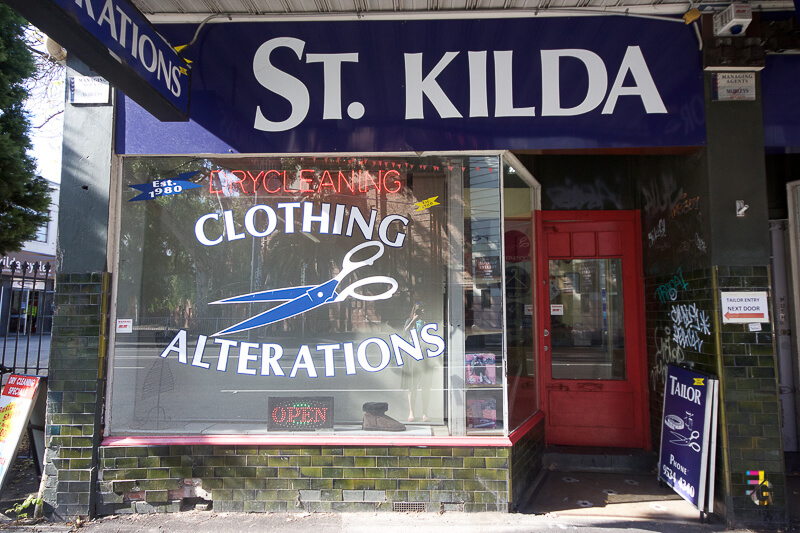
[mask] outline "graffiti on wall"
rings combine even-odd
[[[677,298],[679,290],[686,290],[688,287],[688,283],[683,278],[682,269],[678,268],[672,279],[656,288],[655,295],[659,302],[663,304],[669,301],[675,301]]]
[[[653,221],[657,220],[662,214],[669,213],[672,209],[680,200],[684,193],[682,187],[680,187],[674,175],[668,174],[664,174],[654,178],[642,186],[641,191],[643,202],[643,208],[646,220]]]
[[[699,210],[700,201],[700,197],[688,198],[688,196],[685,192],[675,204],[671,212],[671,218],[675,218],[688,213]]]
[[[658,222],[656,226],[648,233],[649,247],[651,247],[659,241],[659,239],[662,239],[666,237],[666,226],[665,221],[662,217]]]
[[[692,269],[702,267],[708,252],[704,192],[700,185],[701,181],[692,179],[699,171],[692,159],[674,160],[658,169],[662,171],[654,173],[641,181],[638,190],[640,206],[642,210],[642,222],[644,253],[643,257],[645,270],[649,273],[656,269],[655,275],[665,274],[679,266],[684,266]],[[667,166],[674,164],[679,165],[675,167]],[[678,260],[684,265],[679,265]]]
[[[684,351],[678,344],[673,341],[670,327],[665,327],[661,328],[657,327],[655,331],[655,336],[657,349],[655,357],[655,364],[650,371],[650,380],[652,390],[658,390],[656,386],[666,380],[668,364],[680,364],[684,359]]]
[[[654,334],[656,348],[655,362],[650,371],[650,380],[652,388],[656,390],[657,384],[665,382],[668,364],[679,364],[684,360],[685,354],[684,350],[701,351],[705,341],[711,333],[712,326],[707,312],[699,308],[695,302],[681,303],[676,302],[683,291],[689,290],[689,284],[684,278],[682,268],[678,268],[669,280],[656,287],[654,294],[656,300],[661,304],[674,302],[669,309],[669,326],[656,327]]]
[[[707,249],[706,241],[698,234],[696,232],[694,237],[683,241],[677,246],[677,252],[680,254],[691,254],[696,251],[700,252],[702,254],[706,253]]]
[[[702,350],[703,340],[703,336],[710,335],[710,323],[709,318],[706,312],[697,308],[695,303],[683,304],[673,305],[670,314],[673,330],[673,340],[682,348],[691,348],[698,352]]]
[[[611,187],[603,180],[597,177],[593,182],[577,183],[567,177],[561,185],[547,187],[546,193],[551,202],[551,209],[564,209],[568,210],[585,209],[624,209],[621,194],[618,187]]]

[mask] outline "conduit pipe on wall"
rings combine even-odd
[[[786,249],[785,245],[787,222],[784,220],[770,221],[772,283],[773,325],[778,368],[779,388],[782,422],[782,433],[784,450],[788,452],[798,452],[797,423],[794,394],[793,347],[791,326],[790,301],[790,295],[788,290],[786,260]]]

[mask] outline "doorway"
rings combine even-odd
[[[647,421],[648,405],[643,325],[643,285],[641,271],[641,234],[638,213],[633,211],[541,211],[536,213],[539,238],[539,341],[541,387],[540,400],[545,416],[547,445],[555,445],[650,448],[649,429]]]

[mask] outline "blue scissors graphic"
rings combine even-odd
[[[333,279],[318,285],[283,288],[246,294],[209,303],[211,304],[254,303],[284,301],[286,302],[214,334],[213,337],[245,331],[284,320],[316,308],[328,303],[340,302],[349,297],[365,301],[376,301],[390,298],[399,287],[395,279],[385,276],[371,276],[354,282],[337,293],[338,286],[345,277],[361,267],[370,266],[385,253],[383,243],[376,241],[368,241],[352,248],[344,257],[341,271]],[[379,295],[366,295],[357,293],[356,289],[373,284],[387,284],[391,287]],[[353,254],[369,247],[376,247],[377,251],[372,256],[360,261],[352,261]]]

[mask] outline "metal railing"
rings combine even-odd
[[[46,376],[49,364],[50,336],[52,325],[54,302],[53,280],[49,278],[51,267],[49,262],[44,264],[24,262],[18,272],[16,263],[12,263],[11,268],[10,283],[6,284],[4,279],[2,295],[0,302],[0,331],[3,335],[2,342],[2,362],[0,366],[0,374],[13,373]]]

